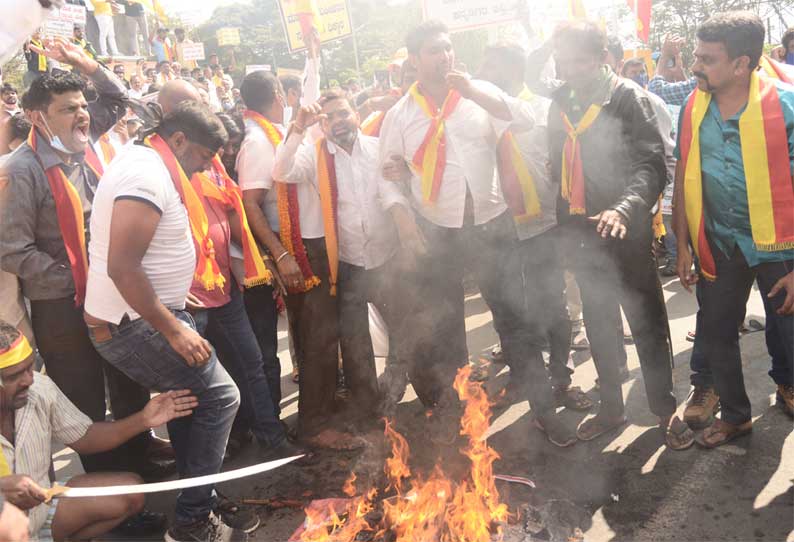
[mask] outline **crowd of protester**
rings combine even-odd
[[[11,84],[1,87],[0,282],[0,446],[1,539],[23,540],[15,507],[27,512],[28,533],[40,540],[93,537],[115,529],[137,536],[165,529],[165,516],[145,510],[143,495],[47,502],[53,438],[77,451],[85,473],[67,482],[71,487],[120,485],[216,474],[230,457],[255,441],[262,461],[302,455],[299,465],[313,462],[312,450],[359,450],[384,415],[393,416],[409,382],[428,411],[427,432],[436,444],[454,444],[462,409],[451,382],[467,360],[463,278],[474,282],[491,312],[501,345],[497,361],[510,367],[508,393],[497,401],[528,400],[533,425],[559,448],[596,439],[627,423],[621,384],[628,378],[623,313],[636,346],[649,409],[658,418],[659,440],[672,450],[720,446],[752,431],[750,404],[743,381],[739,334],[753,283],[757,281],[766,308],[766,338],[778,403],[794,414],[794,194],[790,157],[794,151],[794,95],[790,31],[772,57],[763,56],[765,25],[752,13],[716,14],[699,26],[690,73],[681,60],[682,40],[666,38],[652,78],[644,60],[625,59],[621,42],[590,21],[560,24],[550,41],[531,53],[512,41],[490,44],[474,74],[459,70],[447,27],[427,21],[407,33],[405,59],[395,63],[390,84],[361,89],[357,80],[321,92],[319,42],[312,38],[302,77],[277,77],[265,70],[246,74],[238,87],[214,56],[202,67],[172,60],[169,33],[159,28],[151,40],[156,70],[101,64],[77,26],[72,40],[43,40],[36,32],[26,44],[28,69],[22,98]],[[218,540],[259,527],[258,515],[205,485],[180,491],[166,541]],[[691,363],[693,388],[681,419],[676,414],[670,333],[660,276],[678,276],[687,290],[694,287],[698,304]],[[573,307],[578,304],[598,377],[598,401],[572,385]],[[277,327],[286,310],[294,378],[299,385],[297,426],[281,421],[281,379]],[[389,335],[385,372],[378,379],[372,336]],[[572,428],[557,409],[588,410],[597,404],[597,414]],[[100,23],[103,42],[113,51],[112,33]],[[150,429],[167,423],[169,442]],[[539,76],[553,59],[555,79]],[[340,379],[351,394],[339,402]]]

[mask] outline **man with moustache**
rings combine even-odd
[[[722,413],[698,438],[698,443],[707,448],[717,447],[752,431],[751,406],[744,385],[738,330],[753,282],[757,280],[767,315],[767,328],[779,338],[767,334],[779,347],[773,350],[771,376],[777,385],[777,400],[788,413],[794,411],[793,365],[794,261],[794,191],[791,174],[791,159],[794,137],[794,92],[790,86],[773,79],[757,69],[763,53],[765,30],[763,22],[754,13],[730,12],[713,16],[698,28],[693,70],[698,86],[682,111],[678,137],[674,208],[674,224],[678,246],[678,275],[687,290],[696,283],[700,306],[697,337],[714,386],[703,386],[719,399]],[[698,258],[700,276],[692,272],[693,257],[690,244]],[[708,370],[699,376],[708,378]]]
[[[666,310],[651,248],[651,211],[666,183],[664,147],[651,104],[642,88],[617,76],[605,63],[607,55],[607,37],[596,22],[574,21],[559,26],[553,37],[554,55],[558,76],[566,83],[554,93],[549,118],[549,135],[552,178],[561,185],[556,213],[561,227],[562,245],[581,290],[584,318],[600,383],[601,406],[597,415],[581,424],[577,431],[578,439],[589,441],[626,423],[618,362],[624,348],[619,307],[624,309],[636,343],[650,408],[659,419],[659,425],[668,446],[674,449],[685,449],[693,444],[693,433],[674,415],[676,408],[672,377],[672,359]]]
[[[377,418],[379,395],[373,348],[369,328],[368,303],[373,303],[382,314],[394,340],[390,344],[396,358],[409,339],[400,333],[407,313],[396,292],[400,290],[394,259],[399,244],[394,224],[381,205],[381,201],[400,201],[407,206],[407,202],[396,185],[383,179],[378,168],[378,138],[363,135],[359,129],[360,119],[347,97],[343,93],[328,91],[317,103],[301,107],[283,145],[277,151],[273,175],[282,182],[311,184],[321,197],[330,284],[321,284],[317,288],[329,288],[337,303],[340,346],[346,380],[354,396],[353,403],[357,411],[354,415],[361,428],[368,428]],[[306,130],[319,122],[324,137],[315,142],[306,139]],[[325,381],[333,381],[337,370],[332,358],[321,369]]]
[[[526,361],[529,381],[529,397],[537,426],[559,447],[575,443],[575,435],[557,418],[548,377],[541,356],[536,355],[525,306],[521,259],[513,217],[506,204],[496,176],[496,143],[509,127],[518,131],[533,128],[532,108],[524,101],[509,96],[490,83],[470,80],[466,74],[452,70],[456,60],[447,27],[436,21],[424,22],[405,37],[410,61],[417,69],[417,82],[386,115],[380,135],[380,158],[385,178],[407,184],[410,204],[386,199],[383,204],[393,215],[402,244],[417,255],[416,270],[411,278],[411,294],[417,297],[420,305],[412,316],[412,343],[406,357],[411,360],[410,377],[415,390],[426,406],[439,408],[431,418],[433,439],[448,443],[455,439],[457,399],[451,386],[457,369],[466,364],[468,355],[465,331],[463,277],[464,267],[472,270],[486,302],[492,310],[507,359]]]
[[[141,409],[148,399],[148,392],[106,363],[91,345],[82,315],[87,275],[87,244],[85,223],[89,220],[94,194],[103,169],[91,145],[125,115],[127,94],[120,81],[77,46],[65,40],[57,40],[45,52],[56,60],[73,66],[91,80],[98,97],[89,104],[84,96],[85,84],[77,75],[43,76],[35,81],[23,99],[23,107],[34,125],[29,139],[4,164],[7,181],[0,195],[3,226],[0,230],[0,268],[21,278],[23,294],[31,301],[31,319],[39,350],[48,374],[77,407],[95,421],[105,420],[106,411],[105,384],[107,380],[112,411],[118,419]],[[137,472],[146,478],[160,478],[170,472],[145,458],[150,438],[144,433],[115,453],[80,456],[84,469],[91,472],[123,468]]]
[[[198,403],[188,390],[173,391],[153,398],[139,413],[111,422],[93,422],[75,407],[50,378],[34,370],[35,354],[24,336],[15,328],[0,319],[0,415],[2,434],[0,438],[0,492],[7,501],[26,511],[30,520],[29,530],[34,540],[88,539],[98,537],[120,526],[127,535],[137,539],[162,529],[166,521],[164,514],[150,514],[156,521],[152,529],[132,531],[124,521],[143,510],[144,496],[140,494],[48,500],[47,490],[51,489],[52,442],[57,441],[84,455],[113,448],[142,432],[179,418],[191,415]],[[68,487],[94,487],[141,484],[142,480],[135,474],[116,471],[76,475],[67,482]],[[2,538],[15,541],[22,538]]]

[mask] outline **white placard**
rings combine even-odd
[[[423,0],[423,8],[424,20],[439,20],[446,24],[451,31],[459,31],[515,21],[517,16],[516,0]]]
[[[43,26],[43,34],[52,37],[72,38],[73,34],[74,24],[86,25],[86,10],[84,6],[65,4],[62,8],[53,10],[50,16]]]
[[[205,59],[205,51],[203,43],[199,42],[200,43],[190,43],[178,44],[177,47],[181,49],[181,53],[180,58],[184,61],[197,61]]]

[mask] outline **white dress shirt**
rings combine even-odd
[[[253,120],[245,119],[246,134],[237,157],[236,168],[240,187],[242,191],[264,188],[267,192],[262,207],[263,212],[273,232],[280,232],[277,193],[272,172],[276,154],[272,144],[260,126]],[[316,187],[310,184],[302,184],[297,187],[301,233],[303,238],[312,239],[325,237],[320,199]],[[281,132],[285,131],[281,125],[275,125]]]
[[[359,133],[351,154],[328,140],[328,150],[333,155],[337,184],[337,218],[339,259],[346,263],[370,269],[378,267],[387,261],[394,253],[399,245],[396,228],[382,201],[382,195],[387,194],[393,199],[399,197],[399,188],[394,184],[383,179],[378,163],[378,139]],[[285,182],[309,184],[319,191],[319,184],[317,176],[317,152],[315,144],[307,141],[299,134],[293,133],[277,151],[274,175]]]
[[[461,99],[456,108],[446,121],[446,165],[437,201],[431,204],[424,201],[420,179],[415,173],[411,181],[412,204],[424,218],[437,225],[449,228],[458,228],[463,226],[467,188],[473,200],[475,225],[483,224],[502,214],[507,209],[496,172],[496,145],[503,132],[510,126],[517,131],[531,129],[534,123],[532,109],[527,103],[507,95],[492,84],[482,81],[472,81],[476,86],[492,95],[499,95],[512,112],[512,121],[503,121],[490,115],[473,101]],[[380,135],[380,162],[382,167],[393,155],[402,156],[410,165],[414,155],[423,142],[431,121],[410,94],[406,94],[386,115]],[[397,202],[385,200],[387,208]]]
[[[524,161],[533,180],[540,203],[541,214],[525,222],[517,223],[516,228],[520,240],[525,240],[539,235],[552,228],[557,224],[556,213],[557,196],[560,186],[552,182],[548,166],[549,158],[547,130],[547,123],[548,113],[551,101],[545,97],[534,95],[527,102],[532,107],[536,124],[531,130],[514,133],[515,140]]]

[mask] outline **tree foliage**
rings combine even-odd
[[[688,58],[696,40],[696,32],[698,25],[712,14],[726,11],[745,10],[757,13],[773,30],[773,35],[767,37],[774,43],[779,43],[780,35],[774,35],[776,29],[779,34],[791,23],[790,16],[791,9],[794,5],[794,0],[662,0],[655,3],[653,10],[653,23],[651,29],[651,45],[654,49],[658,49],[663,41],[666,34],[675,34],[685,38],[687,43],[686,55]]]

